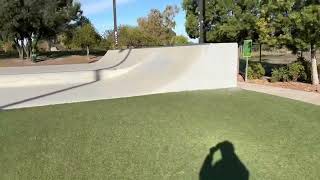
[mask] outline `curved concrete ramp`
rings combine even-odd
[[[190,46],[158,48],[135,49],[120,51],[110,51],[97,63],[85,65],[47,66],[43,67],[11,68],[6,69],[0,68],[0,80],[1,84],[0,93],[0,108],[5,109],[27,107],[96,100],[145,95],[159,93],[185,91],[207,89],[230,88],[237,86],[237,72],[238,50],[237,44],[231,43],[225,44],[213,44]]]
[[[84,83],[96,80],[96,72],[100,71],[99,72],[102,77],[99,78],[108,78],[119,75],[125,72],[134,67],[137,63],[141,62],[141,58],[138,57],[143,57],[139,51],[132,52],[132,48],[127,50],[118,50],[108,51],[104,57],[103,57],[97,62],[89,64],[75,64],[61,65],[39,66],[17,67],[10,67],[0,68],[0,87],[18,87],[52,85],[70,84],[79,83]]]

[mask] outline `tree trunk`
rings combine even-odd
[[[261,64],[262,62],[262,44],[260,43],[259,45],[260,47],[259,48],[260,54],[259,59]]]
[[[27,46],[28,52],[28,56],[29,58],[27,59],[31,59],[32,51],[32,46],[33,48],[32,43],[33,42],[31,36],[28,38],[28,43],[27,41],[28,47]]]
[[[51,40],[49,40],[47,41],[48,45],[48,51],[51,52],[52,44]]]
[[[22,61],[24,58],[24,51],[22,47],[16,46],[19,56],[19,57]]]
[[[87,46],[87,57],[89,61],[90,59],[89,54],[90,56],[89,46]]]
[[[19,38],[15,38],[14,41],[17,52],[18,50],[19,57],[22,61],[24,58],[24,51],[21,43],[18,43],[21,41],[17,39]]]
[[[316,52],[316,47],[315,45],[311,45],[311,54],[312,70],[312,79],[313,85],[319,85],[319,79],[317,67]]]
[[[32,44],[32,40],[31,37],[29,38],[25,38],[22,42],[22,46],[25,52],[26,56],[26,57],[28,60],[31,59]]]
[[[26,44],[23,49],[24,49],[24,51],[26,55],[26,59],[28,59],[29,60],[31,56],[30,55],[30,51],[28,45],[29,44]]]

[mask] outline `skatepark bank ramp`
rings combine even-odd
[[[90,64],[27,67],[5,68],[0,68],[0,106],[4,108],[8,105],[15,107],[26,107],[33,106],[105,99],[135,96],[160,93],[223,88],[232,88],[237,86],[238,50],[238,45],[235,43],[224,43],[220,44],[211,44],[188,46],[133,49],[108,51],[104,57],[98,62]],[[18,95],[9,97],[6,95],[10,92]],[[23,101],[23,103],[15,104],[14,103]]]

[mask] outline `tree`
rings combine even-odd
[[[258,8],[256,0],[248,0],[244,1],[230,0],[223,1],[217,0],[206,0],[205,7],[205,13],[204,28],[206,32],[206,38],[205,38],[207,42],[238,42],[240,45],[244,40],[249,38],[254,40],[258,39],[255,27],[258,15]],[[193,0],[183,0],[183,8],[186,12],[186,30],[190,38],[198,38],[199,36],[198,4]]]
[[[32,49],[37,45],[38,41],[42,38],[50,38],[56,36],[59,32],[63,31],[70,22],[79,20],[82,14],[79,3],[75,3],[71,0],[22,0],[16,1],[0,0],[1,7],[0,8],[0,17],[2,26],[0,27],[1,35],[10,40],[14,42],[17,50],[19,54],[20,58],[24,58],[24,54],[30,59]]]
[[[189,43],[188,38],[184,36],[180,35],[181,36],[174,36],[171,41],[171,44],[174,45],[188,45]]]
[[[141,30],[139,27],[131,26],[128,25],[118,26],[119,39],[118,37],[118,46],[124,48],[130,48],[132,47],[136,48],[143,47],[160,45],[158,39]],[[113,44],[114,40],[113,36],[114,34],[113,30],[110,30],[106,31],[104,36],[105,36],[106,41],[111,43],[107,43],[109,44]]]
[[[159,11],[161,10],[153,9],[151,10],[147,17],[142,17],[138,19],[138,27],[125,25],[118,27],[118,35],[119,33],[118,42],[119,47],[139,47],[156,46],[171,45],[173,37],[177,34],[172,30],[176,27],[176,23],[174,19],[179,10],[177,6],[167,6],[163,12]],[[105,42],[109,42],[106,44],[114,44],[113,41],[114,30],[109,30],[105,32],[104,39]]]
[[[73,41],[75,45],[82,48],[86,48],[87,52],[87,56],[89,60],[90,48],[98,44],[100,39],[101,39],[100,35],[98,34],[92,24],[85,24],[85,25],[78,29],[77,30],[74,37]]]
[[[151,37],[154,37],[159,40],[157,44],[162,45],[169,45],[172,38],[176,35],[174,31],[173,32],[174,27],[175,29],[176,23],[174,19],[179,10],[177,6],[167,6],[165,10],[161,12],[157,9],[152,9],[148,15],[147,17],[143,17],[138,19],[138,26],[142,31],[145,34]]]
[[[186,11],[186,20],[185,24],[186,32],[188,33],[189,37],[194,39],[199,37],[199,21],[197,8],[198,6],[197,1],[193,0],[183,0],[183,2],[182,6],[184,11]]]
[[[57,39],[59,43],[65,47],[65,48],[70,49],[74,47],[75,47],[74,41],[73,41],[75,34],[76,33],[78,29],[82,28],[83,26],[87,24],[91,24],[90,20],[86,17],[85,16],[81,16],[78,21],[77,21],[73,23],[68,24],[68,25],[65,29],[65,30],[61,32],[57,35]]]
[[[314,85],[319,85],[319,80],[317,66],[316,52],[318,48],[320,45],[320,6],[319,4],[314,4],[308,5],[302,8],[302,9],[291,14],[290,18],[291,20],[291,27],[290,31],[292,36],[294,40],[294,42],[300,42],[296,45],[301,46],[305,46],[303,47],[309,46],[310,48],[311,53],[312,75],[312,81]]]
[[[263,0],[262,3],[261,11],[259,19],[257,23],[259,38],[259,42],[273,46],[285,46],[291,50],[295,54],[301,51],[301,58],[302,56],[302,52],[306,51],[310,49],[311,53],[312,65],[312,70],[313,84],[319,84],[317,68],[316,56],[315,56],[318,45],[319,47],[320,35],[319,30],[320,26],[319,13],[320,10],[319,1],[309,0],[301,0],[273,1]]]
[[[257,16],[258,18],[256,22],[256,31],[258,35],[257,41],[260,46],[260,62],[262,58],[261,56],[262,54],[261,48],[262,50],[262,44],[266,44],[270,47],[280,47],[288,44],[283,41],[289,34],[285,32],[289,29],[289,15],[293,10],[294,5],[296,0],[291,0],[281,1],[277,0],[273,1],[266,0],[262,0],[258,2],[257,11]]]

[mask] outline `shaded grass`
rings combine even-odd
[[[33,108],[0,112],[0,179],[185,179],[198,179],[198,175],[203,162],[210,148],[220,142],[226,140],[232,142],[235,147],[236,153],[250,173],[250,179],[276,179],[320,179],[320,138],[319,134],[320,122],[320,107],[272,96],[240,90],[219,90],[217,91],[204,91],[166,94],[122,99]]]

